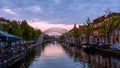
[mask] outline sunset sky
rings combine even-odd
[[[52,27],[62,27],[67,29],[71,29],[72,28],[74,23],[81,24],[85,23],[85,22],[88,17],[92,20],[100,16],[105,14],[105,10],[109,9],[114,12],[120,12],[120,0],[0,0],[0,17],[3,17],[12,20],[19,20],[19,21],[23,20],[27,20],[31,26],[36,27],[34,28],[39,28],[44,31],[46,29]]]

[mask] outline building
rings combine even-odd
[[[21,43],[22,39],[18,37],[8,33],[0,30],[0,47],[4,47],[14,45],[19,42],[20,43]]]
[[[91,24],[92,24],[93,28],[93,30],[89,37],[89,41],[92,42],[99,42],[108,43],[108,39],[106,34],[103,32],[102,34],[101,29],[102,27],[103,30],[107,28],[109,29],[107,25],[105,25],[109,23],[113,23],[114,22],[109,22],[109,21],[111,16],[118,17],[120,20],[120,13],[111,13],[111,14],[104,16],[106,15],[101,16],[94,20],[93,21]],[[110,44],[112,45],[117,42],[120,42],[120,26],[117,26],[117,27],[113,29],[114,30],[110,29],[112,30],[110,35]],[[85,42],[85,44],[87,40],[86,37],[87,37],[85,33],[83,32],[80,37],[81,42]],[[80,32],[81,31],[82,31],[85,26],[86,25],[79,25]],[[105,24],[104,26],[100,26],[103,24]],[[108,21],[108,22],[104,22],[107,21]]]
[[[81,33],[81,35],[80,35],[79,39],[83,45],[84,44],[86,43],[86,36],[84,32],[83,31],[85,27],[84,25],[79,25],[79,29]]]
[[[104,35],[100,35],[99,32],[100,26],[102,22],[103,24],[104,19],[105,21],[105,16],[102,16],[94,20],[93,21],[93,41],[97,42],[101,41],[99,42],[105,42],[104,39]]]

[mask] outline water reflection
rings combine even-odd
[[[32,50],[31,53],[27,55],[27,56],[24,60],[19,63],[16,63],[18,64],[12,66],[11,68],[120,68],[120,59],[118,58],[113,57],[102,53],[97,51],[93,53],[94,52],[90,53],[86,52],[82,49],[80,49],[73,47],[69,47],[65,45],[62,46],[61,44],[57,43],[50,43],[46,44],[41,46],[43,47],[39,46]]]
[[[87,53],[82,50],[84,49],[80,49],[73,47],[64,47],[66,51],[70,54],[70,56],[74,57],[74,59],[76,59],[80,61],[80,64],[82,62],[86,62],[89,64],[83,64],[84,66],[84,68],[89,68],[87,67],[92,68],[120,68],[120,59],[116,57],[113,57],[109,55],[104,54],[100,52],[97,52],[97,51],[93,53],[95,54],[91,53]]]
[[[74,62],[73,59],[72,60],[61,46],[61,45],[57,43],[55,44],[50,44],[46,45],[45,49],[44,50],[41,54],[42,55],[34,59],[37,61],[33,61],[31,65],[30,64],[29,68],[80,68],[81,66],[82,65],[78,63],[80,62]]]

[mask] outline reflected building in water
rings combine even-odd
[[[110,56],[108,56],[104,54],[100,53],[102,54],[97,54],[97,52],[93,54],[84,52],[82,49],[78,49],[74,47],[68,47],[70,48],[66,48],[64,49],[68,51],[67,52],[72,56],[70,57],[74,57],[74,59],[79,59],[80,63],[83,62],[85,66],[84,67],[84,68],[88,67],[93,68],[120,68],[120,59]]]

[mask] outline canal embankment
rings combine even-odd
[[[115,51],[108,49],[96,48],[98,50],[107,55],[115,56],[116,57],[120,57],[120,51]]]
[[[98,48],[87,50],[82,49],[84,48],[72,47],[74,46],[70,47],[72,46],[67,46],[63,45],[64,48],[71,57],[74,57],[75,60],[78,60],[85,63],[85,62],[89,63],[88,67],[85,68],[91,67],[89,68],[120,68],[120,62],[119,64],[120,61],[119,56],[115,56],[118,54],[119,54],[119,52],[110,50],[111,49],[106,49]]]
[[[82,49],[86,51],[86,52],[95,53],[93,52],[98,52],[99,53],[100,52],[107,55],[116,57],[120,57],[120,51],[116,51],[112,50],[109,48],[103,48],[95,47],[91,47],[89,46],[88,48],[87,44],[84,49],[84,45],[78,44],[76,45],[70,45],[64,46],[68,48],[71,47],[76,47],[78,49]]]
[[[36,44],[34,43],[32,44],[25,44],[21,46],[23,47],[19,49],[18,47],[18,49],[16,47],[13,49],[17,49],[12,51],[10,56],[9,52],[8,54],[7,51],[4,53],[1,59],[1,63],[0,61],[1,65],[0,64],[1,68],[7,68],[22,60],[24,59],[27,54],[31,53],[31,52],[34,48],[35,46],[36,48]]]
[[[99,50],[93,51],[94,53],[84,51],[84,49],[72,46],[64,45],[62,45],[58,43],[49,43],[42,45],[41,43],[41,46],[38,46],[34,48],[32,48],[31,52],[27,54],[25,58],[23,59],[25,60],[23,60],[18,63],[18,62],[10,67],[11,68],[120,68],[120,67],[119,63],[120,59],[116,57],[108,55]]]

